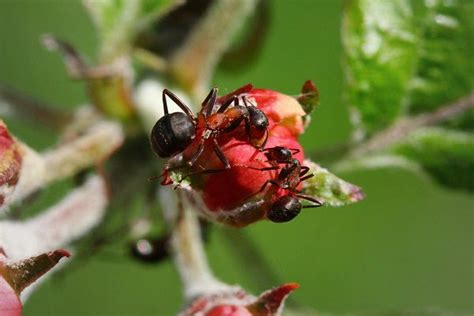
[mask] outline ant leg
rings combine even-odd
[[[215,152],[217,157],[224,165],[224,169],[230,169],[230,162],[222,151],[221,147],[217,141],[218,140],[214,138],[213,140],[214,142],[214,152]]]
[[[198,148],[191,158],[185,163],[190,167],[194,165],[194,164],[204,151],[205,138],[202,138],[199,143]]]
[[[263,191],[266,187],[267,185],[272,184],[278,187],[281,187],[281,185],[277,182],[274,180],[267,180],[262,186],[258,192],[256,194],[263,192]]]
[[[300,151],[300,149],[294,148],[289,148],[289,150],[291,150],[293,155],[299,153]]]
[[[214,151],[216,155],[219,159],[224,165],[224,168],[216,169],[207,169],[194,172],[188,174],[183,177],[183,179],[187,178],[187,177],[199,174],[209,174],[216,173],[230,169],[231,167],[230,163],[225,155],[222,151],[216,139],[214,137]]]
[[[318,207],[323,205],[323,202],[311,196],[303,194],[295,194],[295,196],[299,198],[304,199],[313,203],[315,203],[312,205],[304,206],[302,206],[307,208],[310,207]]]
[[[314,174],[310,174],[306,176],[300,178],[300,182],[302,182],[314,176]]]
[[[269,183],[273,180],[267,180],[261,187],[257,193],[255,194],[258,194],[264,191],[264,190],[268,184],[271,184]]]
[[[219,144],[218,143],[216,138],[213,139],[214,145],[214,151],[216,155],[223,164],[224,165],[224,169],[229,169],[231,168],[230,163],[224,153],[223,153],[221,148]]]
[[[310,168],[306,166],[301,166],[300,172],[299,176],[301,177],[308,173],[310,170]]]
[[[216,112],[218,113],[222,113],[223,112],[233,103],[234,103],[234,106],[238,104],[238,98],[236,96],[232,96],[232,97],[223,103]]]
[[[206,117],[210,116],[212,113],[213,108],[216,103],[217,97],[217,88],[213,88],[205,99],[202,104],[202,109],[200,110],[204,112]]]
[[[195,119],[193,112],[177,97],[174,93],[167,89],[164,89],[163,92],[162,96],[164,109],[165,115],[168,115],[168,109],[167,105],[166,96],[167,96],[172,100],[189,116],[194,119]]]
[[[278,166],[274,166],[270,167],[258,168],[249,166],[245,166],[249,169],[257,170],[261,171],[278,170],[279,168]]]

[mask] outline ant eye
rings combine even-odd
[[[288,196],[283,196],[278,199],[272,206],[268,213],[267,212],[267,217],[270,221],[278,223],[287,222],[291,220],[297,216],[301,212],[302,205],[296,197]]]

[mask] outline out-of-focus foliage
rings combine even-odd
[[[449,105],[461,98],[474,92],[474,23],[472,17],[474,13],[474,1],[428,0],[423,1],[407,0],[385,1],[353,0],[346,8],[343,27],[343,37],[345,46],[347,99],[355,112],[354,124],[359,131],[359,139],[372,136],[377,132],[389,128],[401,118],[409,118],[417,114],[429,115],[443,106]],[[454,129],[471,130],[474,126],[472,103],[461,114],[433,120],[434,125],[443,125],[452,129],[416,130],[410,136],[410,122],[406,126],[407,134],[391,147],[390,151],[397,154],[398,158],[407,158],[412,162],[429,173],[440,183],[450,187],[472,190],[473,186],[469,178],[474,170],[474,160],[469,151],[472,146],[474,135],[468,132],[455,132]],[[399,131],[404,132],[402,126]]]
[[[346,7],[343,25],[343,40],[345,48],[346,60],[347,95],[348,101],[356,110],[359,118],[356,122],[356,127],[362,129],[368,136],[388,126],[403,113],[406,102],[405,96],[416,60],[417,38],[414,12],[409,0],[382,1],[360,0],[354,0]]]
[[[463,188],[472,191],[474,190],[474,183],[473,179],[474,169],[474,136],[471,134],[438,128],[427,128],[415,132],[401,143],[396,145],[392,150],[395,154],[404,156],[419,163],[425,171],[432,175],[434,179],[441,183],[454,188]]]
[[[129,46],[135,35],[171,7],[175,3],[180,2],[175,0],[138,0],[134,1],[118,0],[106,0],[102,1],[88,0],[83,0],[84,4],[88,10],[98,30],[98,34],[102,49],[101,53],[103,58],[107,60],[123,53]]]
[[[273,226],[264,224],[252,227],[247,231],[276,271],[284,279],[301,281],[303,289],[294,295],[298,303],[322,310],[354,315],[366,314],[352,311],[423,310],[425,306],[457,311],[451,312],[386,312],[381,315],[455,315],[460,310],[472,310],[472,283],[470,279],[472,252],[470,242],[471,197],[466,194],[441,190],[402,172],[377,171],[370,173],[356,173],[351,180],[363,187],[369,197],[363,202],[339,209],[321,208],[306,212],[292,225]],[[341,1],[300,0],[296,1],[271,1],[272,19],[269,34],[260,58],[249,68],[218,73],[213,84],[225,91],[249,81],[262,86],[294,92],[302,79],[314,79],[321,91],[321,105],[314,113],[314,122],[303,139],[306,150],[320,148],[324,145],[333,145],[344,140],[349,129],[339,97],[341,90],[339,64],[341,49],[338,36]],[[31,298],[25,314],[70,313],[70,305],[79,314],[154,314],[158,307],[164,315],[172,315],[180,305],[179,283],[169,263],[149,269],[115,254],[123,248],[109,246],[106,252],[96,256],[94,248],[88,248],[92,257],[89,262],[77,261],[82,269],[67,270],[67,276],[57,282],[49,282]],[[95,35],[78,5],[30,1],[3,3],[0,12],[0,33],[5,44],[0,51],[1,79],[25,90],[55,101],[60,96],[61,106],[82,101],[81,85],[65,80],[63,66],[41,50],[37,42],[38,36],[45,31],[57,33],[92,52]],[[248,256],[246,264],[235,264],[234,248],[222,243],[222,234],[217,227],[208,249],[213,265],[226,281],[243,283],[256,292],[269,284],[259,283],[249,275],[249,270],[256,266],[254,257]],[[138,161],[127,160],[132,173],[116,174],[122,181],[111,181],[117,186],[127,185],[131,190],[144,190],[144,179],[157,174],[153,167]],[[406,60],[406,64],[390,64],[391,82],[380,83],[389,98],[394,91],[388,83],[395,83],[401,93],[407,88],[396,73],[398,67],[405,67],[403,78],[407,78],[411,57],[397,50],[392,51]],[[121,220],[144,209],[146,202],[129,201],[125,193],[114,211]],[[419,154],[409,154],[407,143],[411,137],[392,149],[379,154],[394,153],[392,157],[414,161]],[[385,75],[376,74],[375,70],[386,71],[374,62],[374,72],[361,63],[359,78],[369,78],[368,83],[386,79]],[[28,127],[20,135],[36,144],[42,136],[41,130]],[[383,129],[407,109],[397,102],[391,118],[378,128]],[[426,10],[422,1],[413,0],[418,7],[407,13],[421,25],[419,10]],[[390,48],[399,42],[414,53],[415,40],[393,38]],[[395,1],[372,1],[373,5],[390,8],[410,2]],[[449,122],[450,127],[469,127],[471,121],[465,116],[459,120]],[[137,157],[143,158],[151,153],[146,145]],[[101,279],[100,286],[91,285],[90,279]],[[59,185],[48,190],[56,193],[63,188]],[[52,305],[49,300],[54,296],[62,297]],[[87,287],[87,304],[81,303]],[[15,36],[11,36],[11,26],[15,26]],[[304,315],[320,315],[313,310]],[[449,82],[447,88],[453,88],[455,82]],[[359,9],[359,21],[364,13]],[[20,16],[24,23],[17,23]],[[66,81],[70,86],[61,86]],[[372,96],[366,91],[363,96]],[[455,203],[456,211],[450,208]],[[461,10],[468,17],[467,10]]]
[[[474,3],[470,1],[429,0],[423,1],[407,0],[385,1],[354,0],[346,7],[343,28],[343,37],[346,57],[347,97],[349,103],[355,108],[358,119],[354,121],[357,128],[362,129],[367,136],[389,126],[399,117],[411,113],[419,113],[432,110],[472,91],[474,86],[474,60],[472,56],[474,49],[474,23],[472,17],[474,10]]]
[[[408,93],[409,113],[418,113],[431,111],[439,107],[465,95],[474,89],[474,2],[462,0],[458,1],[432,0],[425,1],[425,5],[415,11],[418,23],[417,30],[418,35],[417,42],[417,59],[416,69],[410,82],[410,89]],[[420,1],[413,1],[414,5]]]

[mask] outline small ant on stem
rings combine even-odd
[[[284,164],[277,176],[276,179],[270,179],[265,182],[257,193],[262,193],[269,184],[288,191],[288,194],[280,197],[272,204],[270,209],[267,213],[267,218],[271,221],[280,223],[289,221],[296,217],[300,212],[302,208],[312,208],[322,206],[322,202],[311,196],[303,194],[297,188],[300,183],[312,177],[314,174],[307,174],[310,169],[306,166],[302,166],[298,159],[294,158],[293,155],[299,152],[299,149],[290,149],[286,147],[278,146],[263,149],[271,167],[259,168],[254,168],[262,171],[269,170],[278,170],[280,164]],[[309,205],[302,205],[299,199],[304,199],[313,203]]]

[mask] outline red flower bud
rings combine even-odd
[[[8,262],[2,248],[0,248],[0,315],[11,316],[22,315],[22,306],[18,296],[24,289],[50,270],[64,257],[69,257],[70,255],[66,250],[58,250],[43,254],[17,262]]]
[[[0,314],[8,316],[18,316],[22,315],[22,306],[20,301],[17,295],[13,289],[7,281],[0,275]]]
[[[191,316],[197,315],[208,316],[271,316],[280,315],[283,309],[284,302],[290,293],[300,286],[295,283],[288,283],[264,292],[258,297],[251,295],[240,289],[228,292],[201,296],[194,300],[186,310],[180,315]]]
[[[19,148],[18,144],[10,134],[4,122],[0,120],[0,207],[3,203],[5,198],[3,194],[9,189],[14,186],[15,186],[19,178],[19,172],[21,167],[22,159]]]
[[[213,308],[208,312],[204,315],[209,316],[253,316],[248,310],[248,309],[242,306],[228,305],[220,305]]]
[[[301,189],[302,183],[296,182],[292,188],[284,189],[268,181],[277,180],[280,171],[287,165],[283,163],[269,162],[268,149],[279,146],[289,148],[292,153],[292,157],[298,160],[298,169],[303,164],[304,152],[298,141],[298,136],[304,131],[303,116],[306,114],[297,99],[272,90],[255,89],[249,84],[229,94],[218,98],[217,103],[221,105],[235,95],[241,100],[245,99],[250,106],[255,106],[265,114],[268,120],[268,127],[266,131],[260,131],[262,138],[268,133],[265,148],[261,148],[252,141],[256,134],[250,125],[250,134],[243,121],[239,127],[230,131],[223,131],[215,139],[229,163],[231,168],[225,170],[222,160],[216,152],[212,138],[206,140],[203,152],[189,170],[179,170],[181,174],[190,180],[191,186],[197,194],[194,199],[201,199],[205,206],[203,211],[207,216],[224,223],[235,226],[244,226],[256,221],[267,217],[268,211],[279,198],[288,194],[292,194]],[[182,154],[183,161],[190,161],[197,151],[204,136],[207,120],[200,114],[197,127],[197,136]]]

